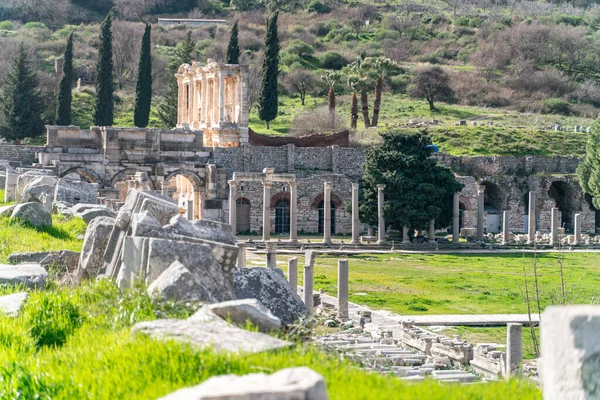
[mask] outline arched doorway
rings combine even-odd
[[[318,233],[323,234],[324,232],[324,199],[318,203]],[[332,235],[336,233],[336,207],[334,202],[332,200],[331,205],[331,233]]]
[[[245,198],[238,198],[236,201],[236,225],[237,233],[250,232],[250,208],[251,204],[249,200]]]
[[[278,234],[290,233],[290,203],[288,199],[284,198],[280,198],[275,204],[274,208],[275,210],[275,233]]]
[[[75,174],[79,176],[81,180],[84,180],[90,183],[97,183],[101,186],[103,186],[103,181],[99,174],[93,170],[89,169],[85,167],[74,167],[62,173],[60,176],[62,178],[66,177],[72,174]]]
[[[193,219],[204,219],[204,201],[202,195],[205,184],[204,179],[194,172],[186,169],[178,169],[170,173],[164,177],[163,184],[166,185],[166,195],[176,201],[177,201],[180,208],[180,212],[188,213],[188,207],[192,206],[192,211]]]
[[[459,230],[463,228],[464,228],[464,224],[466,207],[464,204],[465,203],[460,202],[459,205]]]
[[[484,180],[481,185],[485,187],[484,196],[484,210],[486,218],[486,222],[485,226],[488,233],[497,233],[501,232],[501,218],[502,210],[506,209],[506,201],[504,193],[498,185]]]
[[[574,215],[577,210],[576,204],[575,203],[577,199],[575,192],[569,183],[562,181],[554,181],[550,186],[548,193],[549,197],[555,201],[555,205],[561,214],[561,222],[566,231],[570,233],[573,232],[574,226]]]

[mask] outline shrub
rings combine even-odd
[[[340,70],[348,64],[348,60],[345,57],[338,53],[333,51],[329,51],[322,54],[318,57],[322,68],[325,69],[336,70]]]
[[[406,93],[407,88],[408,84],[408,78],[404,75],[396,75],[389,77],[389,78],[387,82],[390,88],[391,92],[397,94],[401,94]]]
[[[470,26],[470,22],[469,18],[465,17],[458,17],[455,21],[455,25],[461,26],[465,27]]]
[[[322,22],[317,22],[317,23],[311,26],[309,31],[319,37],[323,37],[327,35],[330,31],[330,27],[324,23]]]
[[[571,114],[570,104],[561,99],[556,98],[547,99],[542,101],[543,110],[545,113],[567,115]]]
[[[297,55],[302,58],[307,58],[313,55],[315,51],[314,47],[307,43],[298,39],[292,39],[288,44],[285,50],[286,53],[291,54]]]
[[[331,7],[327,4],[325,4],[317,0],[314,0],[308,5],[307,10],[310,12],[314,12],[320,14],[326,14],[330,12],[331,12]]]
[[[24,25],[23,24],[23,29],[27,29],[31,30],[38,29],[46,29],[46,25],[44,23],[40,22],[29,22]]]
[[[14,28],[13,23],[10,21],[7,20],[5,21],[0,22],[0,30],[13,30]]]
[[[327,105],[312,110],[298,113],[294,116],[292,124],[291,131],[294,135],[299,136],[318,133],[331,132],[329,112]],[[346,120],[336,113],[335,116],[335,131],[340,131],[348,128]]]

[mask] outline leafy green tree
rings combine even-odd
[[[182,64],[191,64],[195,51],[195,43],[192,38],[192,32],[188,31],[186,38],[177,49],[174,56],[172,58],[169,67],[170,73],[168,80],[168,87],[163,99],[158,108],[158,114],[165,127],[172,128],[177,125],[178,101],[178,83],[175,75]]]
[[[416,230],[425,229],[430,219],[435,219],[436,228],[442,228],[449,225],[452,218],[453,194],[461,190],[463,185],[457,182],[451,170],[438,164],[436,159],[431,156],[431,140],[428,134],[424,132],[415,133],[403,130],[392,130],[382,134],[383,143],[379,146],[370,148],[363,166],[362,187],[362,200],[360,208],[361,221],[377,225],[377,201],[378,195],[377,184],[386,184],[385,192],[384,215],[387,226],[399,231],[405,225]]]
[[[74,77],[73,72],[73,33],[71,33],[68,39],[66,48],[64,54],[62,71],[63,75],[60,86],[58,98],[57,117],[56,125],[66,126],[71,125],[72,88],[73,80]]]
[[[577,169],[577,174],[583,191],[592,196],[592,201],[595,208],[600,210],[600,118],[595,120],[588,135],[586,147],[586,154],[584,159]]]
[[[43,106],[38,88],[38,81],[28,62],[27,55],[22,43],[13,62],[12,67],[6,76],[0,89],[0,136],[9,141],[15,141],[19,143],[23,138],[37,136],[44,132],[44,124],[41,117]]]
[[[425,98],[429,105],[431,111],[435,110],[435,101],[440,100],[452,101],[455,95],[454,92],[450,86],[450,78],[442,68],[435,66],[431,67],[424,67],[418,70],[417,73],[412,82],[413,87],[409,90],[411,97],[416,98]]]
[[[278,113],[278,87],[279,65],[279,56],[280,48],[277,23],[278,23],[278,12],[275,12],[271,18],[267,21],[267,31],[265,45],[265,55],[262,70],[262,78],[258,104],[259,119],[266,122],[267,129],[270,129],[270,122],[275,119]]]
[[[112,32],[113,10],[111,9],[101,26],[100,44],[96,69],[97,77],[94,122],[96,126],[112,126],[114,119],[114,87],[113,64]]]
[[[227,51],[227,64],[239,64],[240,50],[239,46],[238,33],[238,21],[236,21],[233,26],[232,29]]]
[[[152,96],[152,66],[151,43],[151,26],[146,23],[145,31],[143,36],[138,70],[138,74],[136,88],[136,97],[134,115],[134,125],[137,127],[148,127]]]

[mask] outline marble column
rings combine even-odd
[[[531,191],[529,193],[529,203],[528,226],[528,239],[527,244],[535,244],[535,219],[536,201],[535,192]]]
[[[204,209],[206,194],[201,192],[198,192],[198,201],[197,199],[198,205],[198,219],[200,220],[204,220]]]
[[[346,259],[339,259],[338,262],[338,307],[337,318],[343,321],[348,320],[349,316],[348,311],[348,285],[349,281],[348,260]]]
[[[574,217],[574,239],[573,244],[577,245],[581,243],[582,220],[581,215],[582,214],[575,214]]]
[[[313,312],[313,304],[314,300],[313,296],[314,280],[313,282],[314,267],[312,263],[307,264],[309,265],[304,265],[304,286],[303,284],[304,291],[303,296],[304,294],[304,302],[310,314],[314,313]]]
[[[186,203],[186,216],[189,221],[193,221],[194,219],[194,215],[193,200],[187,200]]]
[[[404,226],[403,229],[403,239],[402,244],[411,244],[410,238],[409,235],[409,228],[408,226]]]
[[[386,232],[385,221],[383,211],[384,199],[384,195],[383,191],[387,185],[383,184],[377,184],[378,192],[378,239],[377,244],[383,244],[385,240],[385,230]]]
[[[559,226],[559,210],[557,207],[553,207],[551,211],[551,240],[550,244],[553,245],[560,245],[558,232]]]
[[[167,197],[168,197],[168,182],[164,181],[162,181],[161,184],[161,195]]]
[[[298,261],[297,257],[293,257],[288,260],[288,281],[294,293],[298,293]]]
[[[237,182],[233,180],[228,181],[230,191],[229,192],[229,223],[231,226],[234,237],[237,232],[236,224],[237,214],[236,216],[237,210],[237,206],[236,202],[237,196]]]
[[[277,247],[276,243],[272,242],[267,242],[266,245],[266,262],[267,268],[269,268],[273,269],[277,268],[276,258],[277,254]]]
[[[352,239],[351,243],[355,245],[359,245],[360,243],[359,234],[360,236],[360,230],[359,207],[359,183],[352,183]]]
[[[331,182],[325,182],[324,185],[323,223],[323,230],[324,234],[323,241],[324,244],[332,244],[331,235]]]
[[[459,235],[460,213],[460,207],[459,194],[457,191],[453,196],[453,216],[452,239],[452,243],[459,244]]]
[[[263,194],[263,241],[267,241],[270,240],[271,219],[270,210],[270,190],[272,186],[272,182],[263,182],[263,189],[264,187]]]
[[[510,212],[508,211],[503,211],[503,224],[502,222],[503,229],[502,244],[504,245],[509,244],[511,240],[510,227]]]
[[[220,74],[219,87],[219,120],[218,118],[219,123],[222,123],[225,119],[224,104],[225,106],[225,83],[224,76]]]
[[[510,379],[512,377],[520,375],[520,367],[523,359],[522,328],[522,324],[518,323],[507,323],[507,336],[506,359],[506,379]]]
[[[290,242],[294,243],[297,242],[297,218],[298,214],[297,209],[297,182],[292,180],[289,184],[290,190]]]
[[[240,268],[245,268],[246,264],[245,244],[243,243],[237,243],[238,250],[239,250],[237,262],[237,267]]]
[[[477,218],[477,241],[482,242],[484,238],[484,217],[485,213],[484,208],[484,200],[485,186],[480,184],[478,194]]]
[[[179,82],[178,80],[178,104],[177,121],[177,125],[180,125],[183,121],[183,85],[180,80]]]
[[[428,228],[428,241],[431,243],[435,242],[435,221],[436,220],[432,219],[429,221]]]

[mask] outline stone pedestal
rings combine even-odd
[[[273,183],[267,182],[263,182],[263,241],[267,241],[270,240],[270,231],[271,227],[270,218],[270,190]]]
[[[267,242],[266,247],[266,262],[267,268],[269,268],[273,269],[277,268],[276,258],[277,254],[277,246],[276,244],[271,242]]]
[[[560,226],[559,225],[559,209],[555,207],[553,207],[551,211],[551,240],[550,244],[554,245],[558,245],[560,244],[558,230]]]
[[[502,225],[503,229],[502,234],[503,234],[502,239],[502,244],[505,245],[510,243],[511,239],[510,228],[509,229],[510,223],[510,212],[508,211],[504,211],[503,214],[503,220]]]
[[[342,320],[346,320],[349,318],[348,311],[348,285],[349,281],[348,260],[340,259],[338,262],[338,311],[337,315],[338,319]]]
[[[485,213],[484,206],[484,200],[485,186],[481,185],[479,187],[477,207],[477,241],[482,242],[484,239],[484,217]]]
[[[289,182],[290,192],[290,242],[294,243],[297,242],[297,214],[298,216],[297,207],[297,185],[295,181]]]
[[[581,214],[575,214],[574,217],[574,239],[573,243],[574,245],[581,244],[582,242],[581,237],[582,225],[582,221]]]
[[[385,230],[386,230],[383,210],[384,200],[384,195],[383,191],[387,185],[384,184],[377,184],[378,192],[378,239],[377,244],[383,244],[385,240]]]
[[[428,228],[428,240],[430,243],[434,243],[436,241],[435,238],[435,221],[436,220],[432,219],[429,221]]]
[[[351,243],[355,245],[359,245],[360,243],[359,237],[360,233],[359,207],[359,183],[352,183],[352,239]]]
[[[402,244],[411,244],[410,238],[409,235],[409,228],[408,226],[404,226],[403,229],[403,239]]]
[[[246,266],[246,261],[245,244],[241,243],[237,243],[238,251],[239,249],[237,264],[237,268],[245,268]]]
[[[228,181],[230,191],[229,194],[229,224],[231,225],[234,236],[237,232],[236,222],[237,216],[236,214],[237,210],[237,206],[236,202],[237,196],[237,182],[232,180]]]
[[[324,187],[324,203],[323,208],[324,206],[323,217],[323,230],[324,234],[323,241],[324,244],[331,244],[331,186],[331,182],[325,182]]]
[[[522,329],[522,325],[518,323],[509,323],[507,326],[507,338],[506,361],[506,378],[509,379],[514,376],[520,376],[520,368],[523,358]]]
[[[527,244],[535,244],[535,232],[536,228],[535,224],[536,218],[535,220],[536,210],[536,199],[535,192],[531,191],[529,193],[529,204],[528,227],[528,239]]]
[[[452,243],[459,244],[459,235],[460,213],[460,207],[459,192],[453,194],[453,214],[452,237]]]
[[[294,293],[297,293],[298,289],[298,259],[295,257],[288,259],[288,281]]]

